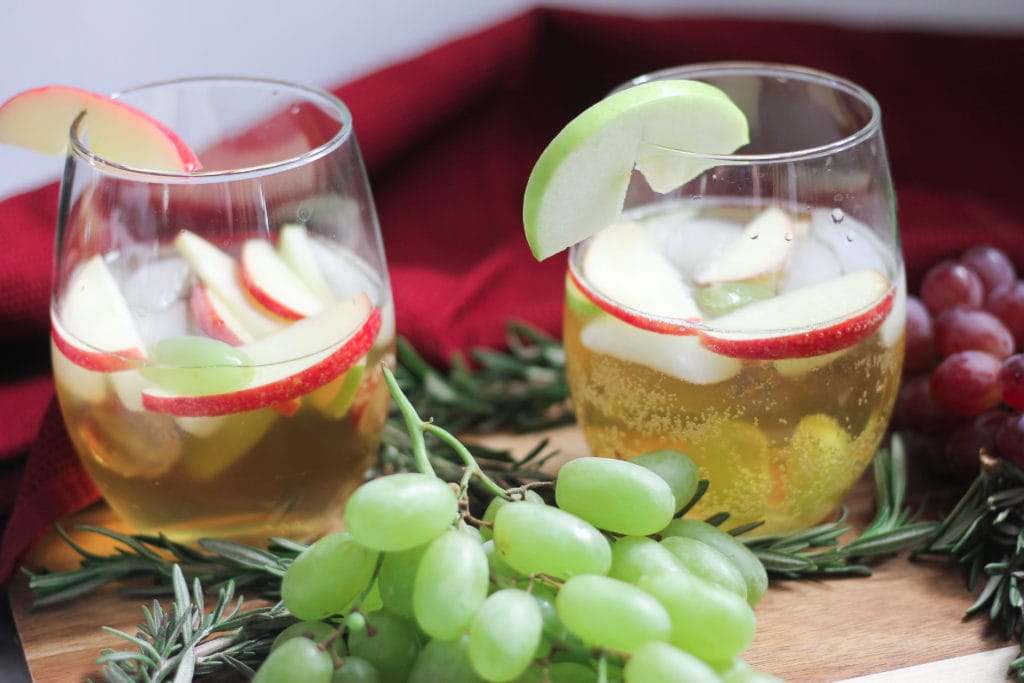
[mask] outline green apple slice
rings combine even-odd
[[[728,154],[748,142],[748,126],[743,112],[720,90],[703,82],[680,80],[652,81],[614,93],[578,115],[554,138],[536,162],[525,191],[523,212],[526,237],[534,256],[540,261],[590,236],[619,218],[634,165],[645,176],[652,189],[664,193],[680,186],[711,167],[706,160],[665,151],[678,150],[702,154]]]

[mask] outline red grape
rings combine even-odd
[[[998,405],[1002,399],[998,379],[1002,364],[1001,360],[983,351],[968,350],[958,352],[946,357],[931,374],[929,382],[934,401],[941,407],[954,414],[968,416],[977,415]]]
[[[909,375],[914,375],[929,371],[935,366],[938,360],[938,355],[935,345],[933,321],[931,315],[919,298],[908,295],[906,307],[906,343],[904,365],[904,374]]]
[[[1001,320],[1014,336],[1018,348],[1024,347],[1024,280],[1018,280],[1014,282],[998,286],[990,292],[985,303],[985,308]]]
[[[1024,354],[1016,354],[1004,360],[999,376],[1002,399],[1006,404],[1018,411],[1024,411]]]
[[[946,445],[947,463],[951,471],[957,478],[969,481],[979,474],[979,457],[982,450],[990,455],[997,455],[996,433],[1003,421],[1006,414],[1000,410],[993,410],[981,414],[954,430]]]
[[[1018,465],[1024,466],[1024,413],[1010,413],[1006,417],[996,432],[996,445],[1000,456],[1012,461]]]
[[[944,311],[935,319],[934,328],[935,343],[940,353],[946,357],[960,351],[971,350],[984,351],[1002,360],[1014,353],[1015,346],[1014,337],[999,318],[984,310],[958,306]]]
[[[990,292],[997,286],[1014,282],[1018,278],[1014,265],[1007,255],[998,248],[988,245],[977,245],[966,250],[959,258],[959,262],[974,271],[981,279],[985,287],[985,292]]]
[[[935,265],[926,273],[921,285],[921,299],[931,313],[936,316],[943,311],[957,305],[966,305],[980,308],[984,299],[984,283],[974,271],[955,261],[947,260]]]

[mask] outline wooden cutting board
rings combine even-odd
[[[873,577],[823,580],[776,581],[756,609],[758,620],[756,638],[744,656],[751,665],[792,683],[846,681],[861,683],[972,682],[1003,681],[1007,664],[1015,658],[1019,648],[986,629],[984,619],[963,620],[964,611],[972,601],[958,569],[942,561],[914,561],[896,556],[877,565]],[[62,607],[30,611],[31,594],[23,577],[11,585],[10,600],[33,680],[40,683],[77,683],[89,679],[102,680],[94,661],[104,647],[122,649],[128,644],[100,630],[103,624],[133,633],[142,616],[140,600],[122,598],[109,589]],[[58,569],[74,567],[77,557],[52,533],[39,544],[26,564]],[[865,477],[846,500],[853,524],[865,525],[873,513],[871,482]],[[567,428],[546,435],[565,458],[587,453],[577,429]],[[65,521],[65,528],[80,522],[124,529],[108,508],[99,504]],[[543,435],[488,438],[488,444],[521,453],[533,447]],[[109,551],[110,544],[95,537],[80,539],[95,552]]]

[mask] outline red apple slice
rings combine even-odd
[[[380,328],[381,308],[373,306],[368,296],[362,294],[350,299],[333,305],[321,313],[295,322],[278,332],[241,348],[257,367],[253,379],[245,387],[231,392],[201,395],[184,395],[153,388],[142,391],[142,403],[148,410],[180,416],[215,416],[275,406],[302,396],[327,383],[361,360],[370,348]]]
[[[108,372],[134,367],[139,359],[145,358],[144,346],[126,301],[102,256],[96,255],[81,264],[70,280],[59,308],[60,313],[51,315],[53,342],[71,362],[87,369]]]
[[[189,302],[190,311],[200,330],[209,337],[237,346],[247,343],[252,342],[254,338],[220,295],[202,283],[198,283],[192,290]]]
[[[888,315],[893,305],[894,291],[888,278],[876,270],[861,270],[815,285],[752,304],[708,322],[708,328],[699,332],[703,346],[717,353],[736,358],[771,360],[818,356],[849,347],[866,338],[876,331]]]
[[[321,301],[279,255],[267,240],[255,238],[246,241],[241,249],[240,268],[242,280],[248,293],[260,304],[273,313],[289,320],[296,320],[316,314],[324,309],[324,305]]]
[[[584,277],[570,269],[572,280],[579,290],[598,307],[615,317],[636,327],[666,334],[693,334],[692,323],[699,322],[700,314],[689,289],[678,272],[666,259],[651,239],[646,229],[636,222],[628,221],[612,225],[593,237],[582,258],[581,267]]]
[[[71,396],[80,401],[93,404],[98,403],[106,398],[109,390],[108,373],[88,370],[72,362],[57,348],[55,342],[51,341],[51,357],[52,369],[55,381],[62,393]]]
[[[289,224],[281,227],[277,247],[280,257],[317,297],[325,306],[335,301],[334,295],[322,271],[311,244],[312,241],[305,226],[298,224]]]
[[[697,273],[694,279],[701,284],[744,281],[777,272],[785,265],[794,237],[795,226],[786,213],[775,207],[770,207],[753,219],[736,239],[728,245],[720,255]]]
[[[182,230],[175,238],[174,243],[176,247],[205,286],[216,292],[245,329],[255,338],[261,338],[281,330],[284,324],[273,319],[250,301],[241,282],[238,265],[233,258],[205,239],[187,230]]]
[[[134,168],[158,171],[191,172],[199,170],[201,165],[195,153],[171,130],[145,113],[117,100],[77,88],[64,86],[47,86],[22,92],[0,105],[0,142],[25,148],[45,154],[58,155],[65,153],[69,142],[69,131],[75,119],[85,111],[83,122],[87,133],[89,149],[103,159]]]

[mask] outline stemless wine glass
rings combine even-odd
[[[601,456],[627,458],[666,447],[684,451],[693,458],[711,487],[694,512],[700,517],[727,510],[734,525],[764,520],[763,533],[808,526],[828,515],[868,465],[886,430],[898,388],[903,355],[905,288],[892,188],[877,102],[865,89],[834,75],[795,66],[751,63],[717,63],[670,69],[637,78],[623,88],[657,79],[692,79],[715,85],[743,111],[749,124],[749,143],[729,155],[704,155],[661,148],[642,151],[666,164],[694,163],[705,171],[675,191],[653,192],[640,172],[633,171],[621,220],[571,249],[564,330],[569,382],[579,421],[591,450]]]
[[[80,459],[110,506],[134,528],[186,541],[205,536],[264,540],[270,534],[305,540],[337,526],[345,500],[374,461],[389,402],[380,364],[394,362],[393,306],[378,221],[348,108],[328,92],[283,82],[237,78],[199,78],[156,83],[122,92],[114,98],[158,121],[198,155],[202,168],[193,172],[155,171],[100,157],[90,148],[88,111],[73,126],[60,196],[52,311],[52,358],[57,391],[66,425]]]

